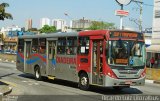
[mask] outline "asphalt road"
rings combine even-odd
[[[27,74],[25,74],[16,70],[16,68],[15,64],[9,63],[0,63],[0,80],[5,82],[9,84],[13,87],[12,94],[11,92],[10,96],[19,96],[20,101],[26,101],[31,99],[29,98],[34,98],[34,101],[35,101],[35,99],[40,101],[44,101],[44,98],[48,100],[45,101],[54,100],[62,100],[67,101],[69,100],[66,99],[70,99],[69,101],[73,101],[76,99],[76,101],[95,101],[102,100],[102,96],[107,96],[114,95],[118,96],[135,95],[160,95],[160,85],[158,84],[146,83],[145,86],[135,86],[130,88],[126,88],[121,91],[117,91],[112,88],[108,87],[108,88],[93,86],[92,85],[89,91],[83,91],[78,88],[76,83],[71,82],[62,80],[48,80],[48,79],[41,81],[37,81],[35,80],[33,75]]]

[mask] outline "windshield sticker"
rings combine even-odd
[[[130,60],[130,65],[133,65],[134,63],[133,59]]]

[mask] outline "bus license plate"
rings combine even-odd
[[[130,84],[128,85],[132,84],[132,81],[126,81],[125,84]]]

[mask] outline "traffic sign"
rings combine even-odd
[[[115,13],[115,15],[120,16],[128,16],[129,15],[129,11],[121,10],[116,10]]]

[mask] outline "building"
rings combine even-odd
[[[70,23],[70,28],[74,28],[72,29],[77,28],[81,28],[79,29],[87,28],[91,26],[92,22],[93,21],[89,20],[83,18],[83,19],[76,20],[72,20]]]
[[[41,18],[40,23],[40,28],[41,28],[45,25],[49,25],[50,27],[50,19],[48,18]]]
[[[153,22],[152,29],[152,33],[151,46],[150,46],[146,49],[147,53],[147,58],[149,63],[149,59],[152,57],[154,57],[156,61],[154,67],[160,67],[160,23],[159,25],[160,21],[160,1],[158,0],[154,0],[153,16]]]
[[[55,26],[56,28],[56,30],[61,30],[59,31],[65,32],[67,27],[66,22],[65,20],[61,19],[53,19],[51,25],[51,26]]]
[[[153,33],[148,32],[144,32],[145,42],[146,48],[149,48],[151,46],[152,34]],[[147,59],[146,64],[149,68],[150,64],[150,59],[152,56],[151,55],[151,51],[150,53],[148,50],[147,55],[146,61]]]
[[[32,29],[32,19],[28,19],[26,22],[26,30],[31,29]]]
[[[17,37],[20,32],[24,32],[24,28],[22,28],[14,25],[12,26],[4,28],[6,27],[2,27],[0,32],[4,34],[3,35],[4,38],[9,37]]]
[[[151,44],[151,39],[152,41],[151,37],[152,39],[152,33],[144,33],[145,41],[146,48],[147,46],[148,48]]]
[[[8,27],[5,27],[7,28],[2,27],[1,32],[1,39],[2,41],[0,45],[0,50],[4,52],[4,53],[15,54],[16,53],[17,45],[17,41],[18,41],[17,37],[19,34],[23,34],[24,28],[21,28],[17,26],[12,26]]]
[[[5,40],[4,41],[3,52],[5,53],[12,54],[16,54],[17,47],[18,37],[13,37],[9,38],[11,37],[7,37],[3,39]]]
[[[154,0],[154,5],[153,18],[153,29],[152,40],[152,44],[159,45],[160,45],[160,40],[159,42],[160,36],[160,23],[159,25],[160,21],[160,6],[159,8],[160,4],[160,1],[158,0]]]

